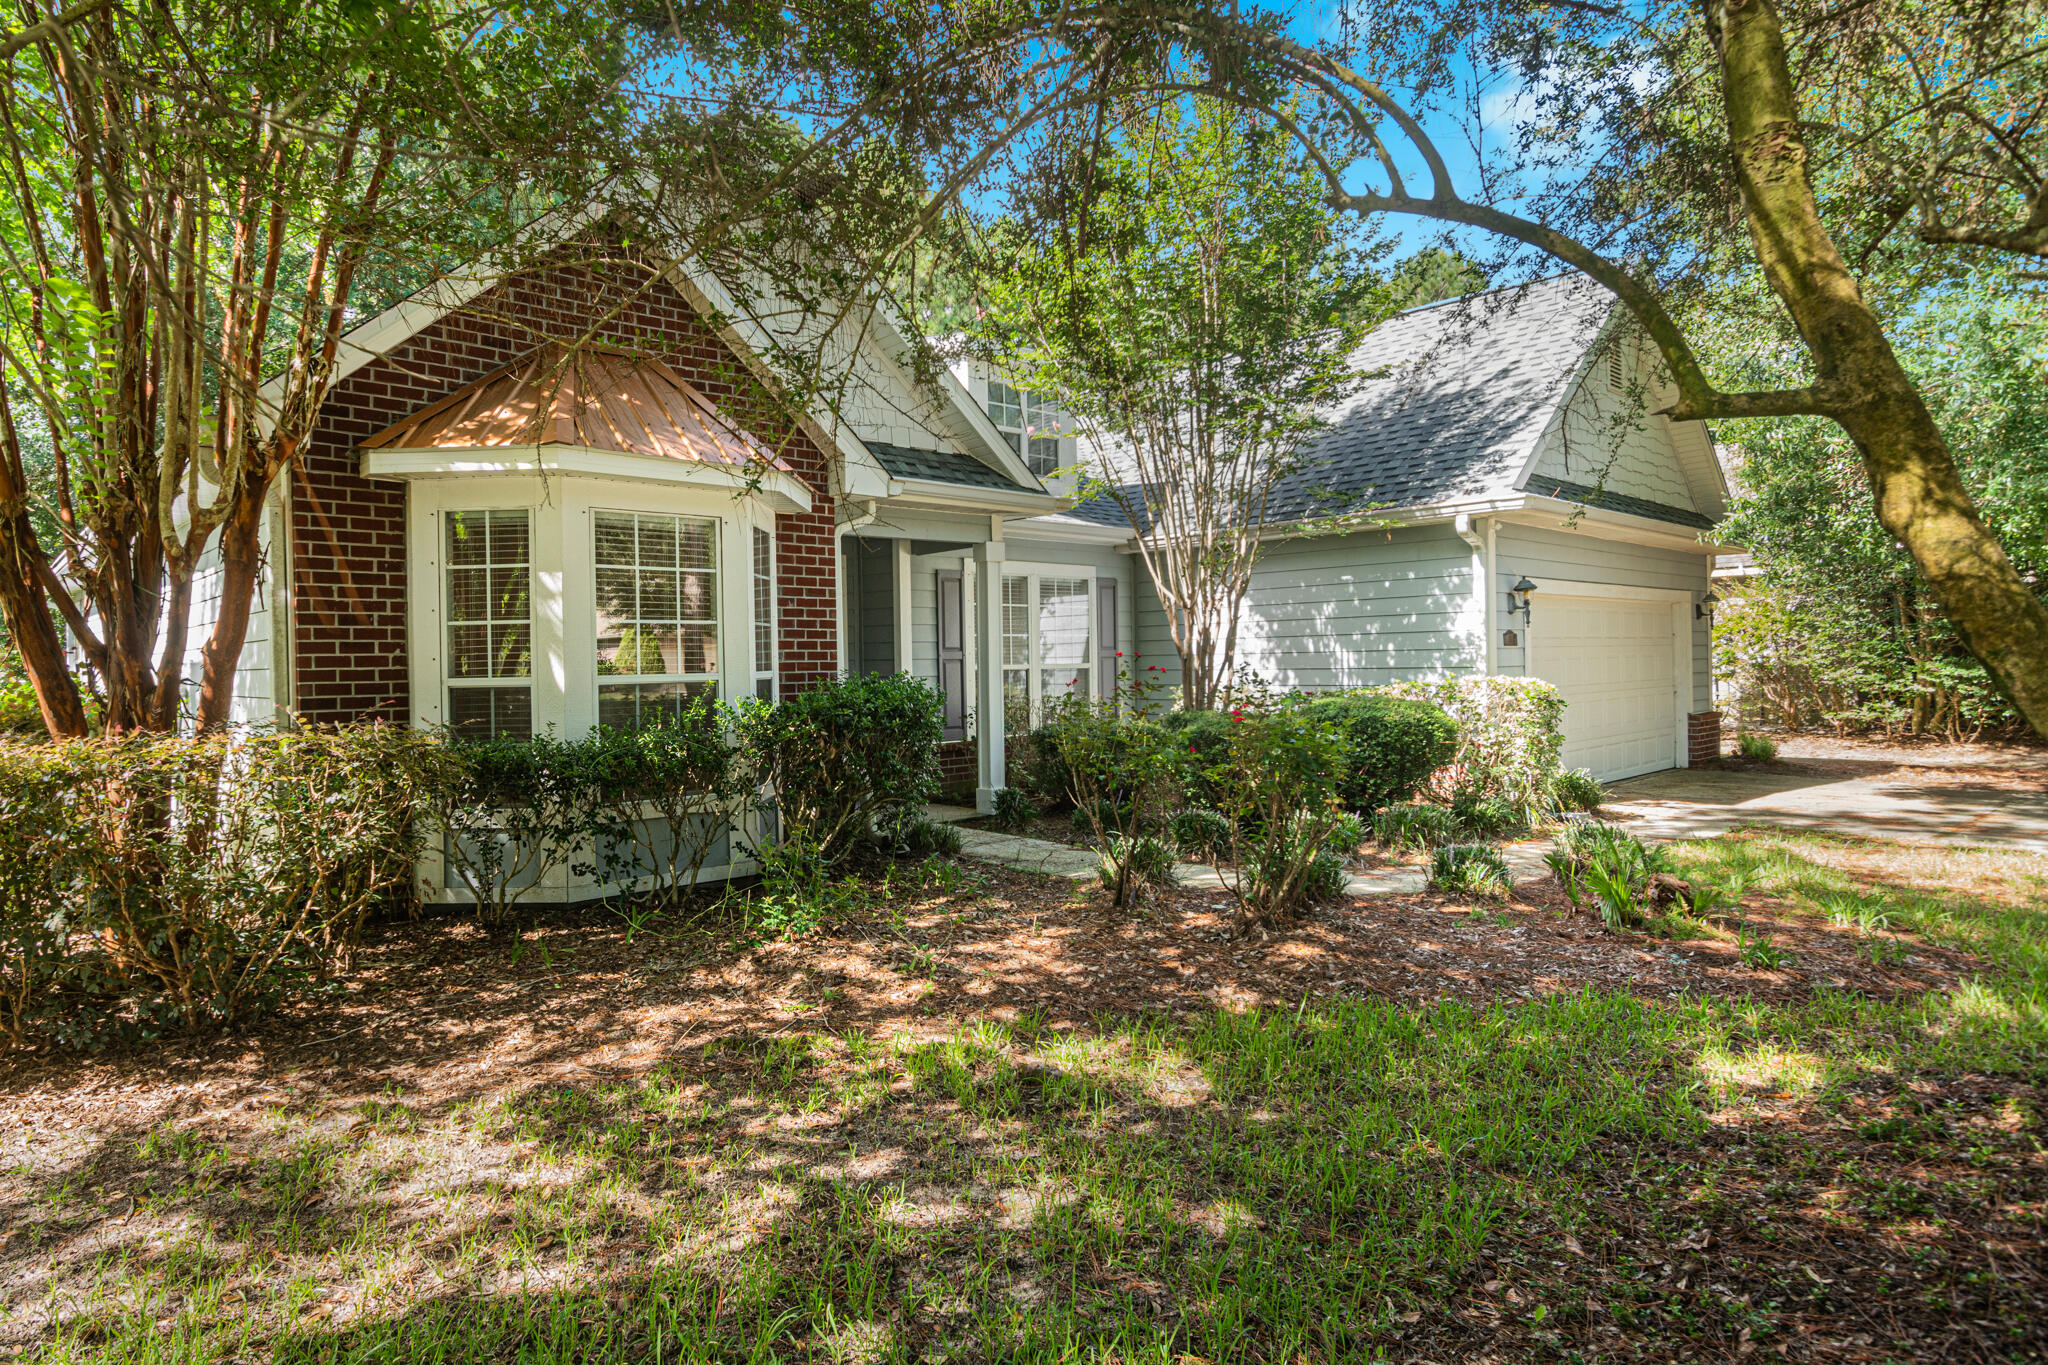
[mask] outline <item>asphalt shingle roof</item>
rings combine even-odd
[[[1027,491],[1039,491],[1019,484],[1004,474],[967,455],[931,449],[915,449],[873,440],[864,440],[865,445],[892,476],[977,487]]]
[[[1355,371],[1377,373],[1329,419],[1304,452],[1302,470],[1278,488],[1268,516],[1279,519],[1420,506],[1458,498],[1510,493],[1524,461],[1567,392],[1567,382],[1615,304],[1612,296],[1583,275],[1572,274],[1400,313],[1370,333],[1351,357]]]

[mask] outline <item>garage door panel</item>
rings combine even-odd
[[[1585,768],[1604,781],[1672,767],[1677,683],[1671,610],[1665,603],[1604,599],[1541,598],[1538,608],[1545,619],[1533,630],[1538,674],[1558,687],[1566,702],[1564,765]]]

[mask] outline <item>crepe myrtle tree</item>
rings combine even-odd
[[[1068,165],[1091,177],[1085,221],[1065,212],[1071,193],[1058,193],[992,229],[979,258],[985,308],[976,324],[980,340],[1000,366],[1030,389],[1057,393],[1100,460],[1090,479],[1144,532],[1136,539],[1181,661],[1183,701],[1190,708],[1210,707],[1235,673],[1238,620],[1263,538],[1283,513],[1275,496],[1304,469],[1303,448],[1325,409],[1357,386],[1347,356],[1385,312],[1386,289],[1371,263],[1385,248],[1331,209],[1316,169],[1281,131],[1222,101],[1204,97],[1179,104],[1139,103],[1104,124],[1101,154]]]
[[[513,226],[589,190],[587,149],[598,144],[632,46],[600,8],[480,8],[425,0],[168,0],[139,9],[105,0],[59,11],[24,2],[22,26],[0,42],[0,166],[7,206],[0,241],[0,606],[52,736],[85,734],[88,708],[64,657],[58,622],[80,643],[110,731],[166,730],[178,721],[195,567],[210,547],[219,553],[220,609],[201,650],[196,719],[202,729],[225,722],[260,567],[260,526],[269,493],[302,451],[337,373],[339,335],[370,301],[395,298],[431,280],[446,255],[503,243]]]

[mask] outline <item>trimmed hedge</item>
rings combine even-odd
[[[1450,763],[1458,750],[1459,726],[1439,707],[1426,701],[1364,693],[1318,699],[1309,706],[1310,715],[1333,725],[1343,733],[1346,744],[1345,772],[1338,790],[1348,809],[1369,813],[1410,799],[1436,771]]]

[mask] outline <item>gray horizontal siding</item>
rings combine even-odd
[[[1414,677],[1477,670],[1483,645],[1471,618],[1471,551],[1449,529],[1409,528],[1279,542],[1267,546],[1254,572],[1240,625],[1239,661],[1276,686],[1318,690],[1383,684]],[[1146,663],[1163,665],[1171,682],[1179,681],[1179,666],[1163,610],[1149,591],[1139,613],[1138,647]]]

